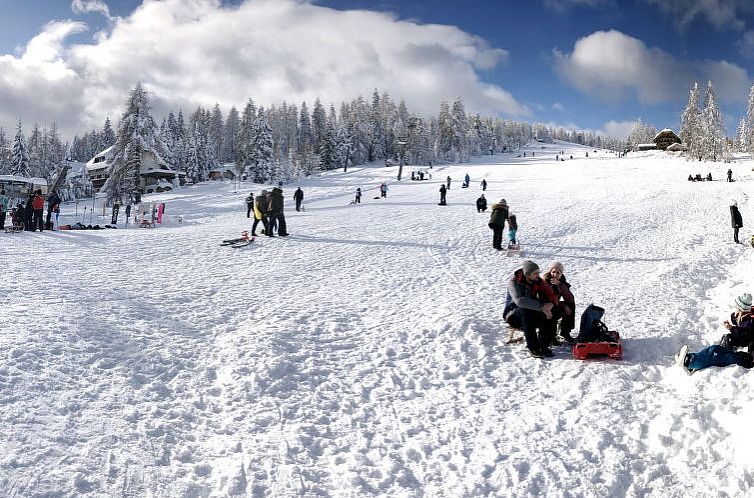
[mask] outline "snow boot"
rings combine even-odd
[[[553,351],[548,347],[546,346],[541,348],[540,349],[540,353],[546,357],[553,357],[554,355]]]
[[[545,356],[544,354],[537,349],[533,348],[528,348],[527,346],[527,349],[531,356],[535,358],[544,358]]]
[[[678,353],[674,358],[675,364],[682,368],[690,376],[693,372],[688,369],[689,357],[688,350],[688,346],[685,345],[681,347]]]

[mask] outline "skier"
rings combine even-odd
[[[33,219],[32,224],[33,226],[32,231],[36,231],[37,229],[41,232],[44,232],[43,215],[45,199],[43,198],[41,190],[37,190],[32,200],[33,214]]]
[[[261,194],[255,199],[254,210],[255,219],[252,226],[251,235],[256,236],[255,230],[260,222],[261,221],[263,225],[263,233],[267,236],[274,236],[268,226],[267,213],[269,201],[267,197],[268,193],[267,190],[262,190]]]
[[[359,204],[361,201],[362,193],[360,187],[356,189],[355,202],[357,204]]]
[[[61,199],[57,193],[58,192],[53,192],[47,200],[48,205],[45,226],[48,229],[52,229],[51,219],[52,215],[56,208],[57,208],[59,212],[59,206]]]
[[[296,211],[300,211],[302,202],[303,202],[304,194],[300,187],[298,187],[294,194],[294,198],[296,206]]]
[[[542,277],[544,281],[551,285],[554,294],[558,297],[558,301],[553,311],[556,317],[560,319],[560,336],[561,342],[565,342],[572,345],[575,341],[570,333],[575,327],[575,300],[570,289],[571,285],[566,280],[564,273],[564,267],[562,263],[554,261],[548,264],[548,270]],[[554,334],[551,340],[556,341]]]
[[[446,187],[449,191],[451,184],[451,177],[449,176],[447,176],[446,183]]]
[[[487,207],[487,202],[484,194],[480,194],[482,195],[476,200],[476,205],[478,212],[478,213],[482,213],[486,211]]]
[[[521,268],[515,271],[509,282],[508,286],[503,314],[505,320],[510,326],[523,330],[527,349],[533,357],[540,358],[553,356],[553,351],[546,345],[546,339],[556,326],[555,319],[552,311],[557,302],[557,298],[549,285],[540,278],[538,265],[530,260],[525,260]],[[539,328],[539,336],[536,334]]]
[[[483,192],[486,191],[487,185],[486,179],[483,179],[481,183],[482,188]]]
[[[500,202],[496,203],[491,206],[491,216],[488,224],[489,228],[493,230],[493,239],[492,244],[494,249],[499,250],[503,250],[502,245],[502,236],[505,226],[505,222],[508,217],[508,211],[509,209],[505,199],[501,199]]]
[[[446,192],[447,190],[444,184],[441,184],[440,189],[439,187],[440,197],[440,201],[438,205],[443,206],[447,205],[446,204]]]
[[[6,195],[5,190],[0,190],[0,230],[5,229],[5,221],[8,209],[9,203],[9,199]]]
[[[732,170],[729,168],[727,171],[727,182],[732,182]]]
[[[751,294],[745,293],[738,296],[734,302],[736,310],[731,316],[731,322],[726,321],[722,324],[730,330],[729,334],[724,335],[719,344],[709,346],[697,353],[688,353],[688,347],[684,345],[675,357],[675,363],[683,368],[689,374],[701,369],[711,366],[718,366],[722,367],[736,364],[748,369],[754,367],[754,359],[750,352],[737,351],[738,347],[749,345],[749,351],[752,351],[751,342],[754,337],[754,323],[751,310],[752,298]]]
[[[738,244],[739,243],[739,229],[743,226],[742,217],[739,210],[737,206],[737,202],[735,201],[730,207],[731,222],[734,233],[734,242]]]
[[[509,242],[507,247],[515,247],[518,245],[517,240],[517,222],[516,215],[511,213],[508,217],[509,228],[508,235]]]
[[[254,195],[252,191],[246,198],[245,200],[247,207],[247,218],[250,218],[251,211],[253,210],[254,204]]]
[[[269,195],[268,212],[269,219],[267,232],[273,232],[275,226],[277,226],[278,234],[280,236],[288,236],[287,227],[284,212],[284,201],[282,188],[274,187]]]

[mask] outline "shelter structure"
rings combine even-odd
[[[670,145],[676,144],[680,144],[681,142],[680,138],[669,128],[665,128],[656,134],[653,141],[656,145],[656,148],[660,150],[667,150]]]
[[[167,191],[172,189],[172,185],[177,182],[181,185],[185,184],[186,173],[174,171],[150,151],[145,151],[142,155],[139,170],[139,182],[138,186],[142,193],[147,193]],[[114,145],[96,155],[86,163],[86,169],[95,192],[99,192],[109,177]]]

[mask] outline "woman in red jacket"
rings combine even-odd
[[[547,271],[541,278],[550,285],[553,291],[558,298],[558,302],[553,312],[560,320],[560,335],[561,339],[569,344],[575,342],[570,334],[575,326],[575,299],[570,289],[571,285],[567,281],[564,275],[564,268],[561,262],[554,261],[549,263]]]
[[[33,212],[32,232],[38,228],[41,233],[43,230],[43,214],[45,199],[42,195],[42,190],[37,190],[32,202]]]

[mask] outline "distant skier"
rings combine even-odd
[[[300,211],[301,210],[301,206],[304,198],[304,194],[301,188],[299,187],[298,187],[294,194],[294,198],[296,207],[295,206],[296,211]]]
[[[481,185],[483,192],[486,191],[487,185],[486,179],[483,179],[481,183]]]
[[[254,204],[254,195],[252,191],[246,198],[245,201],[247,205],[247,218],[250,218],[251,211],[253,210]]]
[[[449,191],[451,184],[451,177],[449,176],[447,176],[446,181],[446,187]]]
[[[486,211],[487,207],[487,202],[484,194],[480,194],[482,195],[476,200],[476,205],[478,212],[478,213],[482,213]]]
[[[468,173],[466,173],[464,179],[464,188],[468,188],[470,184],[470,177]]]
[[[737,206],[737,202],[735,201],[730,207],[731,223],[733,228],[734,234],[734,242],[738,244],[739,243],[739,229],[743,226],[742,217],[739,210]]]
[[[732,182],[732,170],[729,168],[727,171],[727,182]]]
[[[509,216],[509,209],[505,199],[501,199],[500,202],[496,203],[491,206],[491,216],[488,224],[489,228],[493,230],[493,239],[492,244],[494,249],[499,250],[503,250],[502,245],[502,236],[506,220]]]
[[[446,194],[447,190],[445,186],[441,184],[440,189],[439,187],[440,197],[440,201],[438,205],[445,206],[446,204]]]
[[[361,203],[362,192],[361,191],[360,187],[356,189],[355,201],[353,201],[357,204]]]

